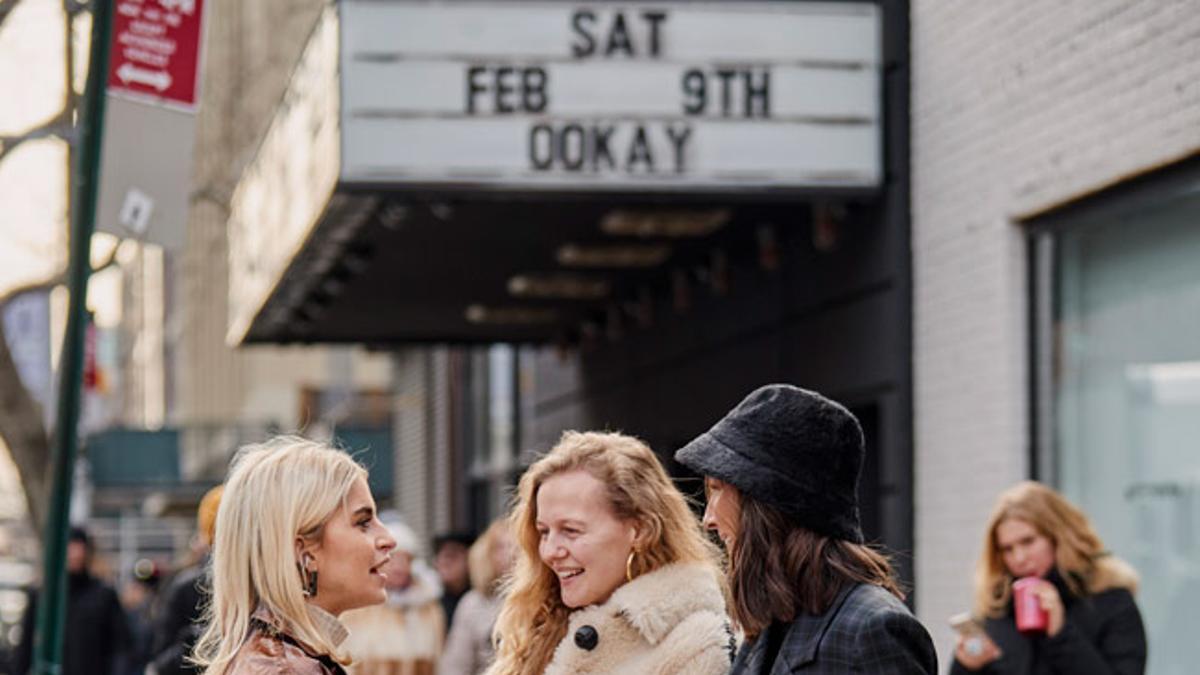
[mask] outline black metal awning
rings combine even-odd
[[[815,219],[837,218],[843,207],[797,199],[744,203],[669,203],[590,198],[457,200],[417,201],[383,191],[338,191],[253,318],[240,341],[246,343],[361,343],[380,346],[408,343],[575,343],[595,335],[652,324],[656,312],[686,311],[689,293],[721,293],[723,268],[733,260],[770,266],[772,239],[784,229],[809,228]]]

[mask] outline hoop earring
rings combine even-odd
[[[633,565],[637,551],[635,550],[631,550],[626,562],[626,579],[628,583],[634,579],[633,571]]]

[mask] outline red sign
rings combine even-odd
[[[133,94],[140,97],[149,97],[165,104],[193,109],[196,103],[203,0],[116,0],[107,91]]]
[[[98,390],[101,381],[96,355],[96,343],[97,337],[95,325],[90,319],[85,330],[83,384],[85,389],[89,391]]]

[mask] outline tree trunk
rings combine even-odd
[[[6,340],[0,334],[0,438],[7,447],[17,469],[24,491],[31,523],[40,538],[44,521],[49,477],[50,455],[50,438],[43,424],[43,412],[41,406],[31,395],[22,382]]]

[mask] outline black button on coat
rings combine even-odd
[[[581,648],[589,651],[594,650],[598,643],[598,635],[595,628],[589,625],[585,625],[578,629],[575,634],[574,639],[576,645]]]
[[[675,563],[644,574],[618,587],[606,602],[577,609],[570,613],[567,630],[542,675],[579,675],[584,673],[620,675],[661,675],[667,672],[694,675],[727,675],[730,664],[728,618],[719,581],[721,573],[715,565]]]

